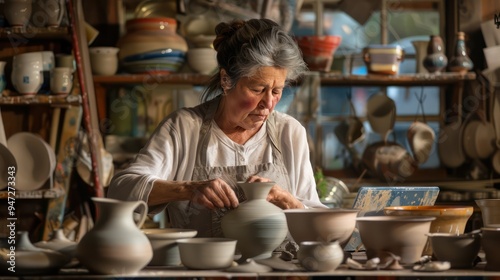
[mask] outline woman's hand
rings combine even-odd
[[[190,200],[195,203],[200,204],[210,209],[223,208],[236,208],[239,204],[238,199],[233,189],[226,182],[221,179],[213,179],[213,180],[194,182],[190,182],[190,187],[192,194]]]
[[[296,198],[289,192],[285,190],[279,186],[275,184],[271,189],[267,197],[267,200],[282,209],[304,208],[304,205]],[[270,182],[271,180],[262,177],[256,176],[252,176],[247,179],[247,182]]]

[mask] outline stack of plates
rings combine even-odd
[[[160,49],[132,55],[122,58],[121,63],[122,69],[130,73],[168,73],[177,72],[183,64],[185,60],[185,51],[173,49],[167,48],[169,49]]]

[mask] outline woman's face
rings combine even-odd
[[[227,121],[246,130],[251,129],[256,129],[260,128],[281,98],[287,75],[287,70],[275,67],[261,67],[253,77],[242,77],[235,86],[226,92],[225,117]]]

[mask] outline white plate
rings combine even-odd
[[[17,190],[30,191],[40,189],[50,177],[55,168],[55,155],[53,149],[40,137],[32,133],[26,132],[21,132],[13,135],[7,140],[7,146],[14,156],[17,162],[18,166],[16,177],[16,182],[15,186]]]

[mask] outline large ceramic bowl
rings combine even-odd
[[[354,230],[356,223],[356,218],[359,211],[355,209],[327,208],[323,209],[317,208],[313,208],[309,209],[292,209],[284,210],[290,235],[291,235],[295,242],[299,243],[306,241],[324,241],[322,242],[338,241],[341,246],[344,247],[351,236]]]
[[[7,187],[8,185],[10,174],[9,176],[9,171],[17,171],[17,162],[14,156],[10,150],[3,144],[0,143],[0,170],[4,170],[3,171],[0,175],[0,190]],[[15,187],[15,184],[11,186]]]
[[[159,229],[155,228],[156,229],[144,229],[143,232],[148,238],[150,242],[153,249],[153,257],[149,264],[151,266],[177,266],[181,265],[181,263],[177,241],[183,239],[195,237],[198,231],[192,229],[170,228]]]
[[[16,189],[28,191],[41,188],[49,178],[54,170],[56,165],[56,158],[55,153],[48,143],[38,135],[27,132],[19,132],[10,137],[7,142],[7,146],[14,156],[19,167],[16,176]]]
[[[377,257],[384,260],[388,252],[399,256],[401,264],[412,264],[420,259],[427,241],[427,235],[429,232],[430,226],[435,217],[413,216],[368,216],[357,218],[357,225],[363,245],[366,249],[366,254],[368,259]]]
[[[429,238],[433,253],[437,260],[450,262],[451,268],[471,268],[475,265],[475,261],[481,247],[481,238],[480,234],[459,234],[461,235],[446,233],[430,233]]]
[[[472,215],[474,210],[472,206],[446,205],[435,205],[431,206],[397,206],[385,207],[384,210],[385,215],[394,216],[429,216],[437,218],[431,222],[429,233],[449,233],[457,235],[459,234],[463,234],[468,220]],[[432,246],[428,242],[424,251],[423,252],[424,255],[432,255]]]
[[[224,269],[230,267],[233,263],[237,240],[226,238],[218,238],[214,237],[212,238],[194,238],[179,240],[178,243],[181,261],[184,266],[190,269],[196,269],[200,270],[205,269]]]

